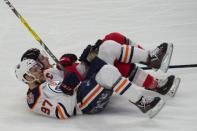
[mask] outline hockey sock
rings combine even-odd
[[[135,89],[135,85],[134,85],[130,82],[128,78],[122,77],[118,69],[111,65],[106,65],[102,67],[96,75],[95,78],[96,82],[106,89],[112,89],[115,94],[117,94],[121,95],[125,97],[129,100],[135,103],[136,102],[140,99],[142,95]]]
[[[141,62],[146,63],[149,56],[149,52],[139,48],[133,46],[127,45],[122,45],[121,50],[121,52],[118,60],[123,63],[139,63]]]
[[[127,98],[129,100],[133,102],[134,103],[138,101],[142,96],[141,93],[140,93],[136,90],[134,86],[129,80],[129,79],[122,77],[120,77],[116,82],[113,87],[113,90],[115,93]]]
[[[137,85],[141,87],[144,87],[145,89],[154,90],[157,86],[158,82],[157,81],[154,77],[155,76],[153,76],[140,68],[140,67],[135,66],[131,72],[130,71],[129,80],[131,81]]]

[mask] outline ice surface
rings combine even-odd
[[[173,42],[175,46],[171,64],[184,64],[197,63],[197,0],[19,0],[15,1],[11,0],[10,1],[38,34],[57,57],[66,52],[76,53],[78,55],[81,53],[83,48],[88,44],[94,43],[98,38],[102,38],[105,34],[115,31],[121,32],[133,40],[138,42],[146,48],[152,49],[162,41]],[[24,27],[13,13],[8,7],[3,0],[0,0],[0,61],[1,65],[0,72],[1,83],[0,98],[0,129],[3,131],[9,130],[10,131],[33,131],[37,130],[54,131],[52,130],[61,131],[116,131],[168,131],[183,131],[187,130],[192,131],[197,131],[197,68],[185,69],[174,69],[169,71],[168,74],[175,74],[183,79],[179,89],[174,99],[167,99],[167,103],[164,108],[154,119],[150,119],[143,115],[139,110],[124,99],[118,97],[114,97],[108,107],[103,113],[96,115],[87,115],[74,117],[70,119],[62,121],[39,116],[32,113],[28,110],[25,97],[27,89],[24,85],[15,78],[14,71],[14,66],[18,63],[23,52],[32,47],[42,48]]]

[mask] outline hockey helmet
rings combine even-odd
[[[36,81],[36,77],[33,75],[32,74],[30,71],[31,68],[35,66],[40,66],[38,67],[43,68],[42,64],[41,64],[38,62],[32,59],[26,59],[24,60],[17,65],[15,69],[15,74],[18,80],[22,81],[27,84],[28,83],[30,83]],[[34,79],[30,81],[25,78],[25,75],[26,75],[30,76]]]
[[[36,48],[32,48],[30,49],[29,49],[22,55],[21,60],[22,61],[26,59],[30,59],[37,60],[40,53],[40,50]]]

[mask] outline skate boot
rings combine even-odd
[[[165,103],[160,97],[146,98],[142,96],[140,100],[135,103],[131,102],[130,100],[130,102],[136,105],[142,112],[146,114],[151,118],[153,118],[163,107]]]
[[[164,80],[158,80],[158,86],[156,88],[156,92],[157,92],[163,95],[167,95],[166,94],[172,97],[176,94],[178,88],[180,83],[180,78],[177,78],[173,75],[171,75]]]
[[[170,64],[172,54],[173,50],[173,44],[171,43],[162,43],[162,44],[158,46],[155,50],[151,51],[148,59],[147,65],[151,67],[156,69],[157,70],[159,69],[165,73],[167,72],[169,64]]]

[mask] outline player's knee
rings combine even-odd
[[[120,51],[121,47],[119,43],[118,45],[116,42],[110,40],[105,42],[100,46],[99,50],[98,57],[102,59],[103,60],[108,63],[113,64],[115,59],[119,56],[120,52],[119,49]]]
[[[110,56],[110,54],[109,49],[114,46],[111,45],[114,45],[110,42],[108,41],[106,42],[100,46],[99,50],[99,54]]]
[[[99,84],[103,87],[107,89],[111,89],[112,87],[115,83],[121,76],[121,75],[117,68],[111,65],[107,65],[103,66],[97,74],[96,76],[96,80],[98,83]]]

